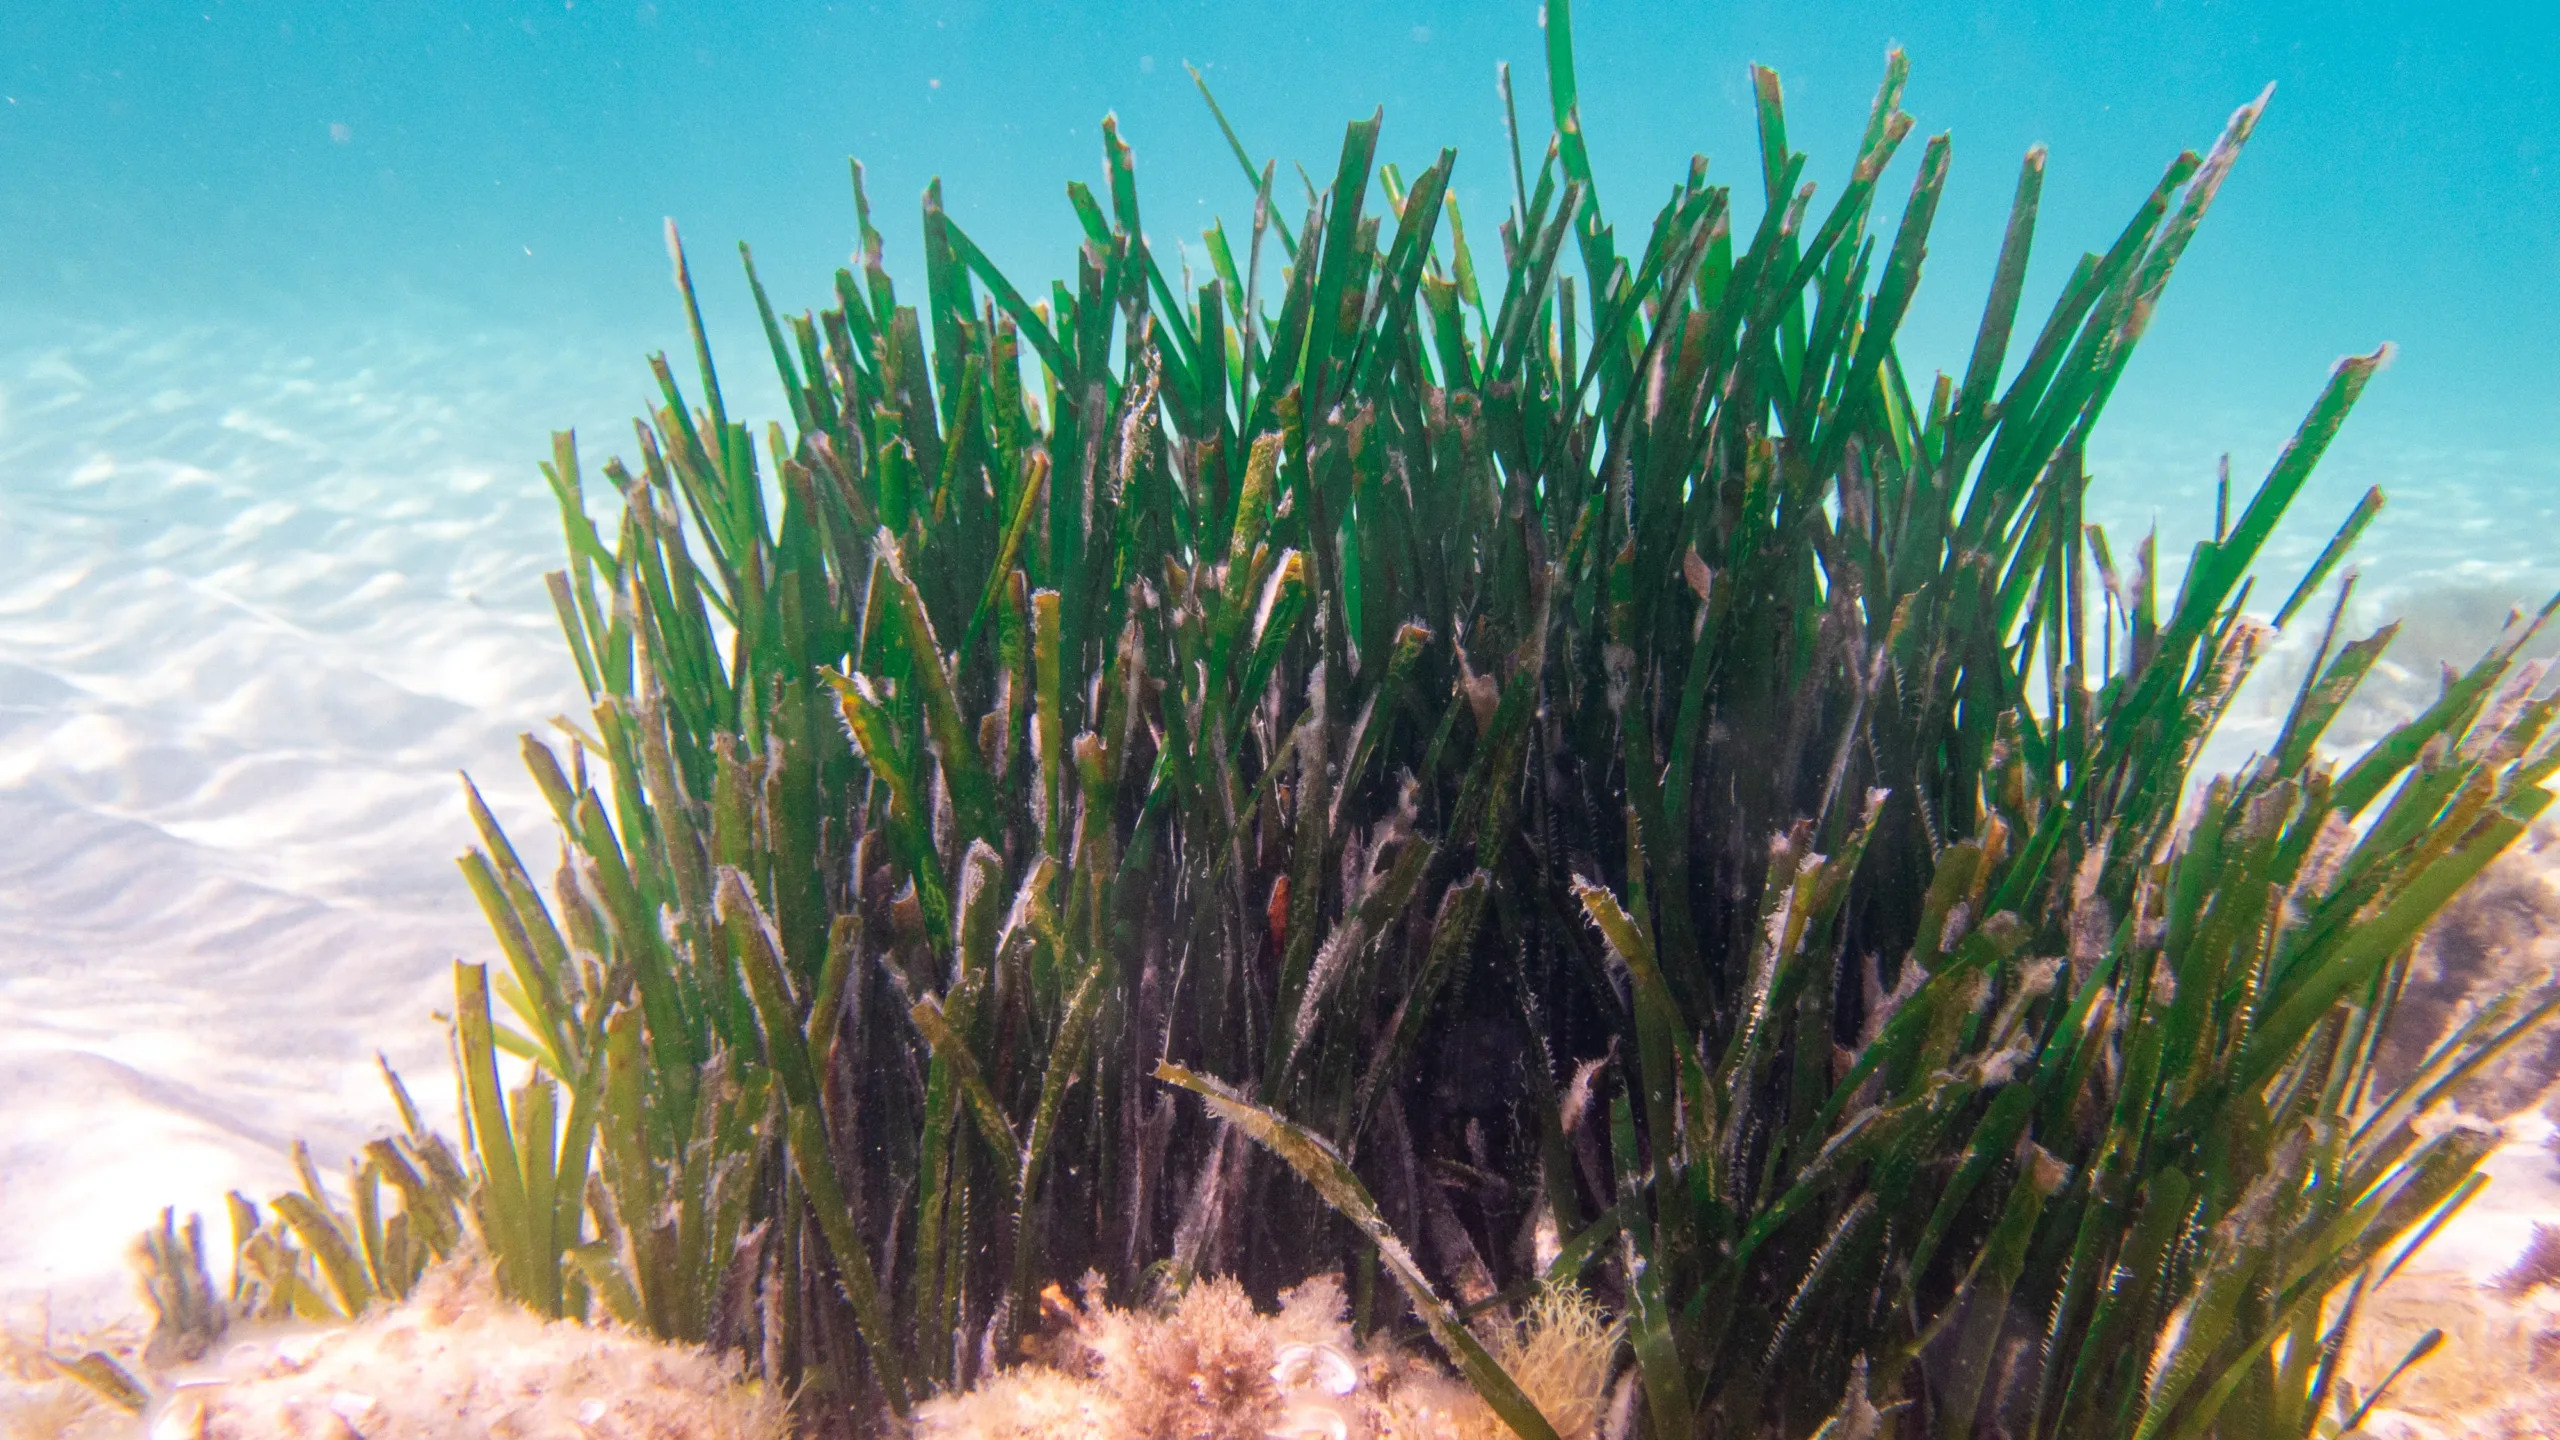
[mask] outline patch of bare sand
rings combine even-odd
[[[48,1307],[36,1302],[0,1315],[0,1440],[127,1440],[141,1430],[136,1418],[106,1403],[97,1393],[66,1374],[56,1360],[75,1360],[91,1352],[105,1354],[129,1369],[138,1365],[143,1336],[138,1325],[130,1323],[82,1334],[57,1331]]]
[[[2429,1243],[2414,1264],[2367,1299],[2342,1373],[2361,1395],[2369,1393],[2430,1329],[2443,1331],[2443,1344],[2394,1383],[2363,1427],[2376,1440],[2560,1440],[2560,1282],[2560,1162],[2552,1151],[2560,1136],[2550,1113],[2560,1089],[2560,1025],[2530,1035],[2459,1088],[2453,1101],[2471,1114],[2505,1115],[2508,1138],[2485,1164],[2491,1184]],[[2518,993],[2529,1007],[2560,994],[2560,831],[2541,826],[2463,892],[2424,937],[2379,1057],[2384,1082],[2407,1075],[2439,1039],[2495,996]]]
[[[2453,1270],[2404,1271],[2369,1297],[2361,1309],[2342,1373],[2359,1399],[2372,1391],[2431,1329],[2443,1331],[2443,1345],[2393,1383],[2361,1427],[2374,1440],[2540,1440],[2560,1436],[2560,1289],[2545,1285],[2522,1294]]]

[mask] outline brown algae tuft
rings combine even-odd
[[[925,1440],[1120,1440],[1124,1437],[1178,1437],[1199,1440],[1500,1440],[1512,1433],[1472,1389],[1434,1364],[1378,1338],[1363,1346],[1346,1323],[1340,1278],[1323,1274],[1281,1293],[1278,1310],[1264,1314],[1232,1278],[1204,1279],[1154,1311],[1109,1306],[1099,1276],[1087,1276],[1081,1304],[1053,1285],[1042,1295],[1043,1331],[1024,1341],[1030,1361],[919,1409],[916,1429]],[[1588,1440],[1598,1433],[1621,1333],[1579,1288],[1556,1285],[1531,1302],[1517,1325],[1497,1325],[1491,1348],[1564,1440]]]

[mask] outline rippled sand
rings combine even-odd
[[[434,345],[343,336],[321,349],[223,329],[155,336],[98,329],[0,356],[0,1297],[51,1289],[59,1313],[123,1304],[122,1250],[163,1204],[219,1215],[226,1188],[262,1196],[287,1182],[289,1140],[305,1136],[327,1166],[389,1119],[372,1054],[379,1046],[436,1110],[451,1110],[437,1023],[450,958],[490,948],[452,860],[469,833],[454,772],[467,766],[528,841],[544,836],[538,800],[518,777],[513,736],[575,701],[575,681],[538,579],[558,548],[556,511],[532,464],[547,451],[545,419],[571,416],[583,378],[529,367],[524,336]]]

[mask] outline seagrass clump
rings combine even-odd
[[[542,1314],[600,1317],[748,1356],[812,1433],[886,1433],[1016,1363],[1053,1286],[1090,1272],[1133,1301],[1278,1293],[1339,1269],[1351,1336],[1427,1335],[1494,1417],[1529,1440],[1588,1423],[1550,1408],[1497,1339],[1542,1288],[1578,1282],[1624,1332],[1625,1422],[1646,1436],[2316,1436],[2357,1420],[2335,1373],[2365,1290],[2479,1185],[2489,1131],[2427,1115],[2552,1008],[2507,992],[2383,1075],[2376,1059],[2425,923],[2549,804],[2555,703],[2524,618],[2414,716],[2343,752],[2328,737],[2393,634],[2347,635],[2345,555],[2382,501],[2366,494],[2307,572],[2261,588],[2256,562],[2386,353],[2341,360],[2263,483],[2222,503],[2167,595],[2155,546],[2086,523],[2090,434],[2263,109],[2170,164],[2118,235],[2075,261],[2042,322],[2018,324],[2047,157],[2025,157],[1975,346],[1956,372],[1907,368],[1897,348],[1954,152],[1928,139],[1897,217],[1880,186],[1913,127],[1895,52],[1844,177],[1823,193],[1790,140],[1777,76],[1753,70],[1760,153],[1728,186],[1698,158],[1623,232],[1593,184],[1566,3],[1548,3],[1546,143],[1512,134],[1508,216],[1469,237],[1445,149],[1411,170],[1380,160],[1381,119],[1358,121],[1298,221],[1221,116],[1252,193],[1251,224],[1205,232],[1197,274],[1143,226],[1133,151],[1106,120],[1103,188],[1067,187],[1082,239],[1045,294],[1006,278],[927,190],[919,296],[902,301],[855,167],[856,252],[820,308],[784,314],[745,266],[788,417],[755,430],[731,413],[671,227],[693,363],[651,362],[665,401],[594,474],[565,434],[548,468],[570,545],[550,588],[591,706],[523,747],[558,829],[557,855],[523,855],[473,794],[479,842],[462,861],[504,960],[456,968],[461,1153],[417,1128],[360,1156],[343,1203],[319,1186],[234,1218],[258,1304],[354,1311],[407,1293],[429,1259],[476,1235],[506,1292]],[[2310,657],[2276,742],[2231,776],[2193,774],[2203,742],[2279,633]]]

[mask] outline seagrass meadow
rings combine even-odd
[[[2436,1103],[2547,1016],[2512,995],[2474,1011],[2386,1085],[2375,1062],[2420,929],[2548,805],[2556,698],[2521,649],[2548,605],[2361,754],[2322,744],[2392,636],[2340,634],[2368,493],[2306,573],[2258,580],[2258,555],[2386,354],[2342,360],[2264,481],[2223,505],[2167,595],[2152,543],[2083,523],[2088,438],[2261,111],[2252,101],[2202,155],[2180,154],[2040,319],[2019,315],[2045,157],[2027,154],[1976,342],[1956,372],[1907,369],[1897,349],[1951,155],[1930,138],[1897,214],[1877,181],[1913,129],[1896,52],[1839,183],[1817,188],[1770,71],[1756,69],[1759,165],[1725,182],[1698,159],[1622,229],[1592,184],[1566,4],[1549,0],[1545,108],[1512,135],[1510,214],[1471,235],[1450,194],[1455,152],[1410,175],[1375,161],[1381,118],[1358,121],[1306,203],[1207,106],[1250,187],[1250,223],[1205,234],[1213,274],[1167,268],[1146,240],[1133,153],[1106,121],[1103,188],[1067,187],[1085,239],[1045,295],[1007,279],[926,192],[921,298],[902,303],[856,166],[860,249],[817,314],[778,314],[741,250],[789,415],[760,434],[732,417],[671,226],[695,355],[651,362],[665,403],[601,466],[565,433],[547,467],[569,548],[548,586],[593,708],[523,743],[558,826],[556,864],[490,817],[462,864],[505,960],[455,968],[461,1144],[420,1123],[358,1156],[348,1186],[235,1204],[228,1293],[175,1229],[151,1244],[164,1328],[201,1337],[238,1316],[353,1314],[411,1292],[433,1258],[476,1246],[521,1304],[738,1352],[813,1434],[895,1434],[922,1403],[988,1378],[1042,1338],[1045,1292],[1091,1274],[1124,1306],[1230,1276],[1257,1298],[1338,1271],[1355,1332],[1436,1350],[1521,1437],[1558,1433],[1498,1358],[1540,1292],[1579,1286],[1625,1329],[1611,1431],[1674,1440],[1753,1436],[2330,1436],[2374,1403],[2338,1375],[2363,1293],[2475,1190],[2493,1135]],[[2194,774],[2204,740],[2261,657],[2289,631],[2310,657],[2279,738],[2233,775]]]

